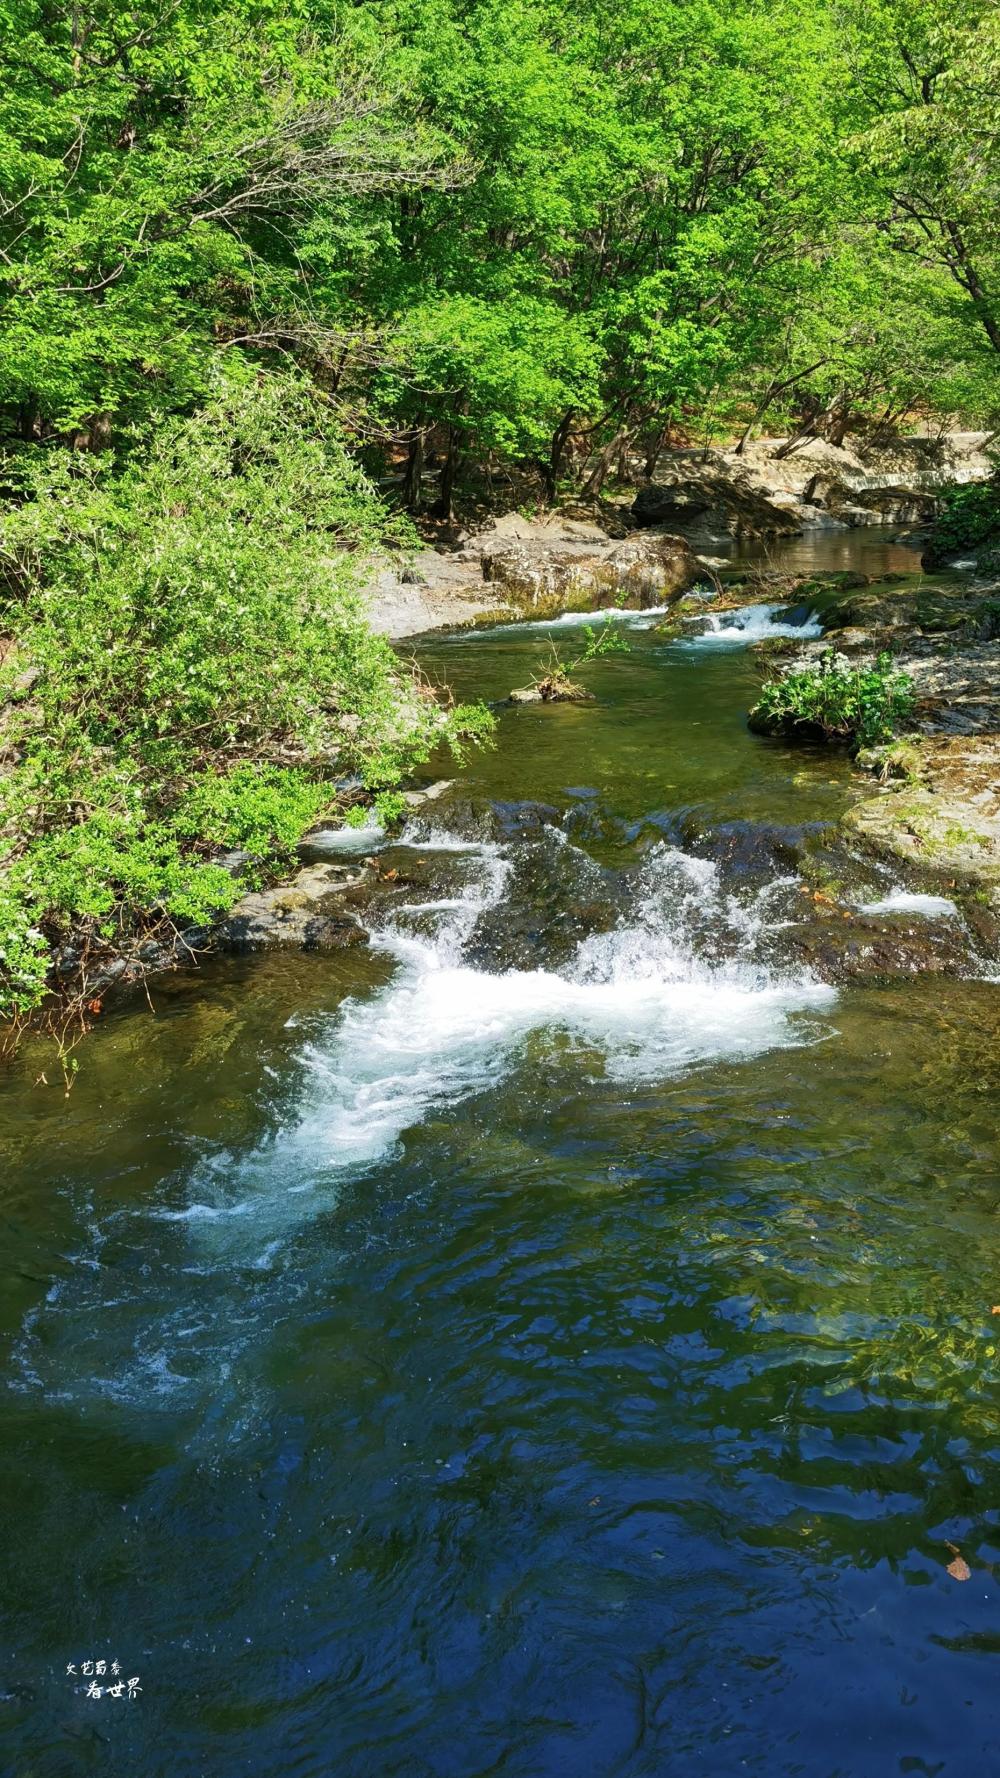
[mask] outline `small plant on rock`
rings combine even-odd
[[[890,740],[913,709],[912,681],[906,674],[894,668],[890,654],[882,653],[871,666],[855,666],[843,655],[826,650],[818,664],[766,682],[750,714],[751,725],[762,732],[815,735],[827,740],[845,742],[854,750]]]
[[[554,639],[550,637],[547,654],[542,659],[531,683],[544,701],[570,700],[589,697],[587,691],[574,680],[574,675],[581,669],[595,660],[611,654],[628,653],[630,645],[627,639],[609,618],[599,630],[588,624],[583,627],[584,646],[574,658],[568,661],[563,658]]]

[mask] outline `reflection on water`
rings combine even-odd
[[[737,649],[689,649],[642,631],[633,652],[593,668],[597,706],[505,711],[499,751],[471,767],[472,787],[499,804],[499,838],[412,830],[411,881],[383,911],[370,949],[209,967],[159,986],[155,1015],[116,1013],[95,1032],[69,1102],[35,1084],[37,1057],[0,1085],[4,1396],[0,1464],[5,1501],[6,1771],[32,1778],[98,1773],[440,1778],[756,1773],[767,1778],[987,1773],[995,1740],[1000,1455],[997,1104],[1000,987],[936,981],[839,995],[769,965],[766,938],[796,888],[772,869],[736,889],[683,835],[741,821],[771,837],[837,813],[853,792],[846,766],[751,737],[741,721],[756,669]],[[522,683],[537,636],[434,643],[462,696]],[[143,1680],[139,1701],[86,1700],[65,1665],[115,1656]],[[529,847],[515,833],[524,795],[550,805]]]
[[[874,580],[888,574],[920,574],[920,556],[925,540],[918,534],[909,535],[905,530],[863,526],[852,530],[818,528],[787,539],[750,541],[713,545],[713,559],[738,565],[750,563],[793,574],[852,570],[864,573]]]

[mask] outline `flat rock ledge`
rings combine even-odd
[[[856,803],[843,819],[842,828],[872,849],[891,856],[927,875],[977,890],[980,906],[1000,908],[1000,736],[942,737],[904,744],[902,750],[882,750],[888,768],[902,754],[906,777],[885,783],[879,793]]]

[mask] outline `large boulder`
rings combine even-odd
[[[639,490],[631,509],[633,521],[640,527],[667,526],[678,528],[701,541],[723,541],[730,537],[745,538],[794,535],[802,528],[793,510],[753,488],[749,482],[738,476],[708,470],[699,472],[691,470],[665,484],[651,484]]]
[[[929,524],[938,512],[939,500],[933,491],[905,481],[878,483],[867,481],[863,485],[818,477],[808,485],[808,502],[816,507],[825,508],[832,517],[852,528],[874,525],[913,525],[919,527]]]
[[[641,609],[674,601],[704,576],[704,569],[686,539],[672,534],[658,533],[627,538],[595,548],[594,543],[552,545],[529,539],[504,542],[482,554],[483,579],[495,585],[507,601],[538,616],[556,615],[567,609],[597,610],[619,606]]]

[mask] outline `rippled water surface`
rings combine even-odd
[[[215,965],[159,984],[149,1011],[121,1010],[95,1030],[70,1099],[38,1083],[34,1056],[1,1085],[4,1563],[3,1771],[22,1777],[218,1778],[659,1778],[677,1773],[774,1778],[979,1777],[997,1766],[1000,1515],[998,1052],[1000,986],[983,980],[834,991],[779,962],[772,941],[799,893],[791,842],[841,811],[854,791],[844,762],[750,737],[742,720],[759,672],[739,646],[673,642],[629,621],[633,649],[587,670],[597,704],[505,710],[499,746],[383,856],[396,886],[373,911],[373,944],[341,954]],[[461,692],[497,698],[530,675],[545,634],[516,631],[429,642],[420,658]],[[116,1659],[142,1686],[137,1699],[86,1698],[82,1661]]]

